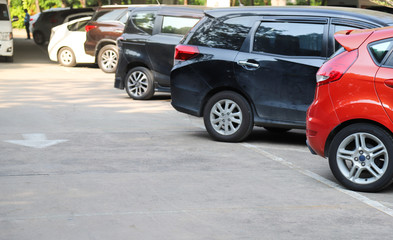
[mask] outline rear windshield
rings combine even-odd
[[[224,19],[218,19],[208,18],[195,32],[188,43],[188,44],[192,45],[207,46],[205,47],[219,48],[233,50],[238,50],[240,49],[254,22],[254,19],[249,17],[234,17],[236,18]]]
[[[114,9],[116,10],[102,11],[100,12],[94,16],[93,21],[101,22],[106,21],[113,21],[118,19],[123,14],[128,10],[126,9]],[[102,14],[100,13],[103,12]]]
[[[0,20],[4,20],[9,21],[10,19],[8,13],[7,5],[5,4],[0,4]]]

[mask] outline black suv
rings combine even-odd
[[[37,20],[34,24],[33,37],[36,44],[41,45],[48,41],[49,41],[51,33],[52,28],[59,25],[76,19],[93,15],[94,11],[92,8],[81,8],[77,9],[65,8],[53,8],[42,12],[39,16]]]
[[[175,58],[176,63],[171,73],[171,94],[173,107],[179,111],[204,118],[205,127],[212,138],[222,141],[241,141],[249,135],[254,125],[264,127],[269,130],[281,132],[294,128],[305,129],[306,110],[313,100],[316,83],[315,76],[318,69],[326,59],[340,47],[334,40],[333,34],[339,30],[387,26],[393,24],[393,15],[369,10],[328,7],[253,7],[251,8],[235,8],[206,11],[206,16],[190,32],[176,49]]]
[[[134,9],[131,13],[123,34],[118,40],[119,54],[119,62],[115,78],[115,88],[126,89],[126,91],[131,98],[141,100],[150,98],[154,95],[155,91],[170,92],[170,72],[173,65],[174,48],[191,28],[204,16],[202,8],[181,7],[169,6],[152,6],[148,7]]]

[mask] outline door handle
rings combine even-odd
[[[250,60],[239,60],[237,63],[238,65],[249,68],[254,68],[256,69],[260,67],[261,66],[257,63],[250,62]]]
[[[385,82],[384,82],[387,87],[393,88],[393,79],[387,79],[389,80],[385,80]]]

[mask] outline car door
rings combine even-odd
[[[155,27],[153,34],[147,41],[146,48],[155,77],[155,81],[159,83],[159,85],[166,87],[170,87],[170,72],[173,66],[173,59],[175,46],[177,45],[184,36],[199,20],[198,18],[174,16],[163,15],[156,18]]]
[[[369,46],[369,51],[373,58],[374,62],[382,64],[375,76],[375,86],[380,100],[385,110],[391,121],[393,120],[393,54],[391,54],[393,46],[393,39],[386,39],[388,40],[379,41]]]
[[[249,52],[241,52],[236,56],[235,73],[238,83],[253,101],[257,115],[265,121],[284,122],[301,126],[305,124],[306,111],[313,99],[316,84],[315,75],[318,69],[326,59],[327,49],[326,45],[327,31],[327,19],[323,18],[278,18],[265,18],[259,22],[251,41]]]

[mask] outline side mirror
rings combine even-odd
[[[15,22],[19,20],[19,17],[17,16],[13,16],[12,21],[13,22]]]

